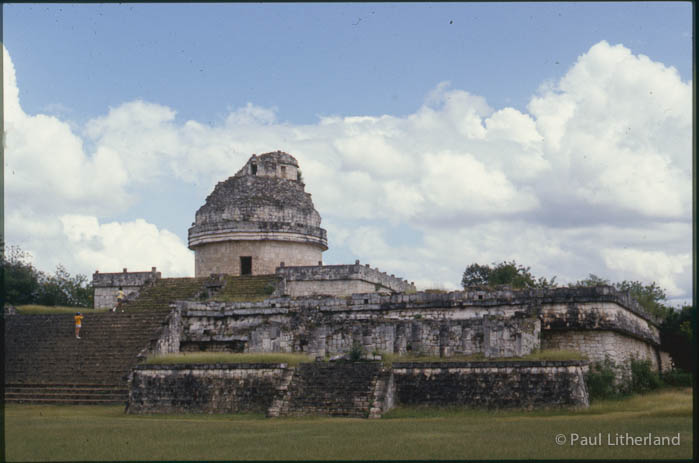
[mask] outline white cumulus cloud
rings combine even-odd
[[[624,47],[601,41],[582,54],[561,79],[541,87],[532,97],[526,113],[512,108],[490,108],[485,98],[439,82],[412,114],[397,117],[391,114],[323,117],[315,124],[296,125],[278,120],[276,108],[265,108],[249,103],[213,126],[196,121],[177,122],[175,108],[146,101],[130,101],[109,109],[78,132],[55,116],[24,114],[11,61],[6,49],[4,81],[7,141],[5,166],[7,237],[9,243],[25,243],[36,256],[52,251],[55,258],[72,259],[79,268],[112,269],[155,266],[178,275],[191,274],[192,255],[176,236],[144,217],[140,220],[121,218],[124,211],[165,185],[197,184],[203,195],[240,168],[251,154],[281,149],[297,157],[317,210],[339,235],[328,239],[347,254],[422,284],[457,288],[464,268],[475,261],[484,264],[514,259],[532,268],[533,273],[572,282],[592,273],[615,280],[634,278],[658,281],[676,298],[692,295],[687,260],[691,247],[691,82],[683,82],[676,70]],[[173,213],[193,218],[194,210],[179,211],[173,198]]]

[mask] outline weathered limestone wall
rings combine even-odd
[[[646,356],[653,361],[651,353],[659,344],[658,328],[651,318],[621,304],[628,302],[607,287],[592,288],[521,291],[472,291],[437,294],[424,293],[384,295],[378,294],[355,294],[349,297],[285,297],[271,298],[259,303],[178,302],[183,318],[182,350],[217,350],[247,352],[306,352],[321,356],[348,352],[355,343],[360,343],[367,352],[416,353],[444,356],[481,353],[490,358],[526,355],[539,347],[573,349],[588,354],[592,360],[604,358],[606,351],[614,351],[619,358],[627,358],[630,352],[647,352]],[[589,339],[577,340],[575,333],[608,333],[591,335]],[[610,338],[609,346],[600,340]],[[542,345],[542,331],[547,342]]]
[[[297,367],[293,378],[288,386],[288,390],[275,415],[281,416],[296,415],[322,415],[337,416],[368,417],[375,400],[374,390],[383,366],[378,362],[338,363],[316,362],[301,364]]]
[[[129,382],[129,397],[127,412],[135,414],[158,413],[217,413],[266,412],[274,398],[283,375],[287,368],[286,364],[229,364],[225,365],[138,365],[133,369]]]
[[[319,281],[287,281],[284,285],[284,294],[293,297],[321,295],[340,296],[345,296],[358,293],[367,293],[374,292],[377,288],[375,284],[369,282],[358,280],[341,280],[337,281],[331,280],[323,280]]]
[[[395,400],[400,404],[445,406],[450,405],[462,405],[479,408],[528,408],[558,406],[587,407],[590,403],[584,380],[584,374],[587,368],[584,362],[566,361],[568,362],[473,362],[451,363],[393,363],[393,371],[395,382]]]
[[[156,267],[152,267],[151,272],[127,272],[126,268],[120,273],[101,273],[97,270],[93,275],[92,283],[94,290],[94,308],[98,308],[113,307],[116,303],[116,297],[120,286],[127,297],[131,299],[137,297],[142,287],[155,281],[161,278],[161,272],[156,272]]]
[[[614,331],[632,337],[657,346],[660,342],[658,325],[649,317],[631,310],[613,301],[601,300],[599,301],[591,301],[587,304],[565,303],[556,302],[543,305],[541,312],[542,326],[544,330],[559,331],[574,331],[591,330]]]
[[[559,349],[579,351],[585,354],[591,362],[603,362],[607,356],[619,366],[627,365],[632,358],[650,361],[652,368],[658,370],[657,348],[647,342],[613,331],[599,331],[595,330],[583,331],[550,331],[543,331],[541,345],[543,349]]]
[[[384,292],[384,293],[415,292],[416,288],[413,284],[393,275],[389,275],[367,265],[360,265],[357,260],[354,265],[302,266],[290,267],[285,261],[285,266],[276,269],[276,274],[282,278],[283,284],[279,294],[295,297],[317,295],[346,296],[357,293]]]
[[[589,402],[583,376],[587,368],[586,362],[490,362],[394,363],[392,367],[385,367],[377,362],[339,363],[313,362],[291,368],[284,364],[154,365],[137,365],[130,375],[128,413],[217,413],[264,412],[269,416],[302,415],[321,415],[377,418],[397,404],[422,405],[460,405],[478,408],[528,408],[569,406],[586,407]]]
[[[252,256],[252,275],[274,274],[277,267],[283,262],[287,265],[317,265],[322,259],[322,249],[314,244],[285,241],[264,241],[229,241],[208,243],[195,249],[195,275],[199,277],[222,273],[236,276],[241,274],[240,261],[240,256]]]
[[[141,356],[154,355],[162,355],[180,352],[181,344],[181,339],[183,328],[183,321],[180,310],[174,308],[162,326],[157,338],[142,352]]]
[[[375,294],[357,294],[347,298],[273,298],[261,303],[177,302],[184,320],[182,340],[183,350],[209,349],[254,352],[306,352],[322,356],[349,352],[354,343],[362,344],[364,350],[403,354],[408,352],[442,356],[483,353],[488,357],[524,356],[539,347],[540,327],[534,308],[526,306],[501,306],[491,307],[450,304],[449,295],[419,293],[411,295],[382,296]]]

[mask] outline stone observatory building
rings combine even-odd
[[[288,153],[278,151],[257,155],[253,154],[241,170],[227,180],[218,183],[201,208],[196,212],[195,221],[188,232],[188,245],[195,254],[195,277],[204,277],[214,274],[243,275],[274,274],[276,269],[283,266],[313,266],[322,265],[322,252],[328,249],[326,230],[320,228],[321,217],[314,207],[310,194],[305,192],[298,161]]]

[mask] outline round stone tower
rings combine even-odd
[[[195,273],[197,277],[215,274],[246,275],[273,274],[280,265],[293,266],[318,265],[322,258],[322,252],[328,249],[326,230],[319,227],[321,219],[312,202],[310,194],[305,192],[298,163],[294,157],[281,151],[258,155],[253,154],[241,170],[223,182],[219,182],[202,207],[196,212],[195,221],[188,234],[189,248],[195,252]]]

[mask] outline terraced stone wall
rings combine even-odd
[[[522,356],[540,348],[568,349],[580,351],[594,360],[611,353],[613,358],[627,359],[631,353],[638,352],[657,366],[654,353],[659,345],[658,322],[634,305],[634,301],[610,287],[522,291],[492,291],[474,290],[439,294],[423,293],[384,295],[375,293],[338,297],[309,296],[296,298],[274,297],[258,303],[178,302],[183,318],[182,343],[190,350],[225,350],[249,352],[306,352],[321,356],[346,353],[358,342],[367,352],[416,353],[446,357],[482,353],[488,358]],[[583,336],[575,333],[596,333]]]
[[[176,365],[138,365],[134,369],[129,380],[129,400],[126,412],[134,414],[159,413],[217,413],[266,412],[273,400],[284,373],[287,368],[287,364],[246,364],[224,365]]]
[[[477,362],[447,363],[393,363],[393,370],[395,389],[395,401],[400,404],[446,406],[460,405],[478,408],[532,408],[566,406],[587,407],[590,401],[583,377],[587,367],[585,362]]]
[[[378,294],[353,295],[350,300],[336,298],[270,299],[258,304],[177,302],[183,318],[183,331],[181,340],[184,350],[224,350],[250,352],[305,352],[319,356],[347,353],[358,342],[366,352],[407,353],[441,356],[483,353],[488,357],[522,356],[539,347],[540,321],[529,312],[531,308],[518,306],[505,308],[443,307],[444,301],[429,296],[424,300],[415,300],[413,304],[407,303],[409,296],[404,295],[406,302],[394,304],[382,304],[382,298]]]
[[[500,408],[587,407],[589,402],[583,376],[587,367],[584,362],[489,362],[395,363],[388,368],[377,362],[312,362],[291,368],[284,364],[169,365],[140,365],[134,368],[130,381],[128,413],[219,413],[264,412],[269,416],[312,415],[376,418],[396,405],[466,406],[476,408]]]

